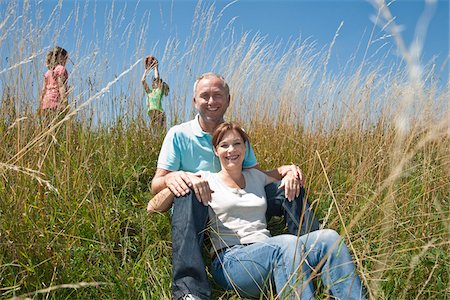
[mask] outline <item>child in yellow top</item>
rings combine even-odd
[[[152,56],[146,58],[145,63],[145,70],[141,81],[143,85],[145,91],[147,95],[147,108],[150,119],[151,125],[157,125],[161,127],[165,127],[165,115],[164,111],[162,107],[162,98],[168,95],[169,91],[169,87],[159,76],[158,61]],[[152,89],[150,89],[146,81],[146,77],[151,70],[154,69],[154,77],[152,80]]]

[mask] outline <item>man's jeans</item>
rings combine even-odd
[[[288,228],[288,232],[293,235],[300,236],[319,229],[319,224],[314,215],[314,213],[307,201],[304,201],[305,197],[305,190],[302,188],[298,197],[291,202],[287,200],[283,189],[277,189],[282,182],[280,181],[270,184],[265,187],[267,202],[266,220],[268,223],[273,216],[284,216],[284,218]]]
[[[211,294],[211,289],[208,280],[202,255],[203,238],[208,218],[208,207],[203,206],[197,199],[192,191],[188,195],[174,199],[173,207],[172,226],[172,291],[174,299],[176,300],[187,294],[192,294],[202,299],[209,299]],[[294,201],[290,202],[284,197],[284,190],[278,190],[279,182],[266,186],[266,192],[268,207],[266,217],[268,222],[272,216],[284,216],[287,224],[289,233],[295,235],[302,234],[319,229],[319,225],[306,201],[303,201],[304,195],[304,189],[301,193]],[[305,214],[301,213],[305,207]]]
[[[341,241],[340,236],[332,229],[323,229],[299,237],[285,234],[272,237],[262,242],[258,242],[247,246],[237,245],[219,253],[212,263],[212,274],[216,282],[224,288],[236,290],[241,296],[259,298],[260,294],[270,286],[273,278],[279,299],[314,299],[314,288],[312,278],[319,275],[325,286],[336,299],[365,299],[365,293],[346,245]]]

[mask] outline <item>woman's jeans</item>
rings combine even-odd
[[[174,199],[172,220],[172,288],[173,298],[177,300],[187,294],[192,294],[201,299],[209,299],[211,295],[211,291],[206,272],[202,254],[203,240],[208,218],[208,207],[202,205],[192,191],[184,197],[179,197]],[[279,182],[266,186],[266,193],[268,206],[266,216],[268,222],[272,216],[284,216],[288,229],[289,233],[295,235],[302,234],[319,229],[319,225],[312,211],[304,198],[304,190],[302,189],[300,194],[295,200],[291,202],[286,199],[284,195],[284,190],[278,190]]]
[[[312,278],[319,276],[331,295],[339,299],[365,299],[363,287],[355,269],[353,261],[345,244],[334,230],[324,229],[307,234],[300,237],[286,234],[272,237],[264,241],[245,246],[237,245],[219,253],[212,263],[212,275],[218,284],[227,289],[234,289],[243,297],[259,297],[262,292],[268,289],[273,279],[279,299],[314,299],[314,288]]]

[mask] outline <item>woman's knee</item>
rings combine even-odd
[[[319,231],[318,231],[320,235],[321,239],[332,242],[335,242],[341,240],[341,238],[340,236],[335,230],[331,229],[323,229]]]
[[[296,246],[297,242],[298,244],[299,237],[295,235],[289,234],[283,234],[276,236],[273,238],[277,240],[275,244],[277,244],[283,246],[288,246],[286,245],[292,246]]]
[[[287,234],[283,234],[275,237],[276,241],[274,245],[274,250],[273,252],[274,258],[279,259],[284,259],[287,257],[285,256],[292,258],[290,259],[294,259],[301,251],[301,243],[299,243],[299,237],[298,237],[294,235]]]
[[[328,249],[328,251],[334,251],[338,249],[341,241],[342,240],[340,236],[335,230],[331,229],[323,229],[315,232],[318,234],[317,241],[318,242],[323,245],[324,249]]]

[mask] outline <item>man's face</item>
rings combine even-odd
[[[194,97],[194,101],[195,107],[199,113],[200,116],[205,122],[218,124],[222,122],[225,113],[229,105],[230,101],[230,97],[227,93],[222,81],[222,80],[216,77],[210,77],[208,78],[203,78],[198,82]]]

